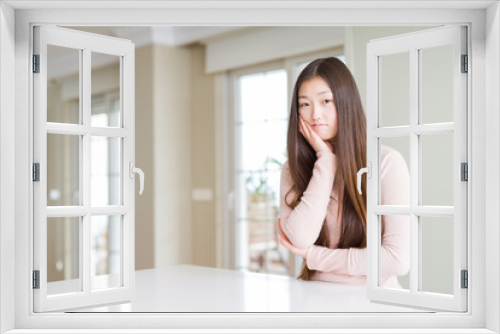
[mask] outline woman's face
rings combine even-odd
[[[320,77],[316,77],[303,82],[299,89],[298,96],[298,101],[299,113],[306,122],[310,124],[314,131],[318,134],[320,138],[326,141],[336,137],[338,132],[338,124],[337,111],[333,99],[333,94],[327,83]]]

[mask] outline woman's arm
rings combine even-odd
[[[409,217],[401,215],[382,216],[383,229],[381,251],[381,262],[382,276],[394,275],[401,276],[408,272],[410,265],[410,224]],[[326,271],[349,275],[367,275],[367,265],[366,248],[332,249],[313,245],[308,250],[306,259],[308,268],[312,270]],[[382,205],[409,205],[409,189],[410,183],[408,170],[404,159],[398,151],[389,151],[382,161],[381,189],[382,195]]]
[[[285,202],[285,196],[292,186],[292,182],[287,161],[284,165],[281,174],[280,199],[280,211],[281,225],[285,234],[296,247],[301,248],[306,248],[314,244],[318,237],[325,217],[333,186],[336,163],[334,154],[329,151],[320,151],[316,153],[317,159],[314,165],[312,176],[310,181],[300,200],[300,203],[292,210]],[[290,201],[294,198],[295,192],[289,192],[287,199]]]

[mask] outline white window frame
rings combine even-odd
[[[367,95],[367,147],[368,155],[367,160],[372,176],[367,181],[368,192],[367,196],[368,246],[368,299],[436,310],[463,311],[467,309],[467,290],[462,288],[460,280],[461,269],[467,270],[466,228],[468,204],[467,200],[468,182],[461,181],[460,172],[460,163],[467,162],[466,140],[467,134],[465,124],[467,112],[467,96],[461,92],[467,92],[468,75],[460,72],[461,55],[468,54],[466,39],[466,27],[455,25],[435,28],[371,41],[367,47],[367,64],[369,85]],[[418,101],[423,98],[421,84],[422,79],[421,50],[452,44],[453,50],[453,83],[453,122],[432,124],[428,126],[422,122],[422,111]],[[422,290],[421,252],[424,246],[421,242],[422,235],[420,221],[424,216],[439,216],[453,218],[453,241],[454,247],[453,258],[452,295],[429,293]],[[453,176],[453,206],[429,205],[422,204],[422,175],[418,168],[421,163],[422,134],[431,134],[453,133],[453,170],[449,171]],[[381,254],[378,249],[381,244],[380,229],[383,215],[398,214],[408,214],[410,229],[410,290],[387,289],[380,286],[381,268]],[[381,72],[381,60],[383,56],[405,53],[409,54],[409,125],[386,127],[382,124],[382,111],[380,106]],[[381,188],[381,140],[392,136],[408,136],[410,153],[410,158],[408,162],[410,173],[410,202],[406,205],[383,205],[380,200]]]
[[[34,307],[38,312],[78,308],[128,301],[132,300],[134,295],[135,259],[134,253],[135,193],[135,181],[129,177],[129,162],[135,163],[135,144],[134,53],[135,47],[130,41],[87,33],[58,27],[38,26],[34,30],[34,52],[40,56],[40,72],[32,75],[35,90],[33,98],[35,114],[33,118],[34,130],[34,162],[40,163],[40,181],[33,185],[34,215],[34,270],[39,270],[40,281],[39,288],[34,291]],[[80,57],[79,91],[80,117],[78,124],[55,123],[47,122],[47,44],[78,50]],[[47,269],[47,219],[51,217],[79,217],[79,271],[80,291],[66,294],[48,295]],[[79,152],[80,204],[75,206],[47,206],[47,134],[59,134],[80,136]],[[120,215],[120,286],[92,292],[91,257],[91,218],[100,215]],[[114,54],[120,62],[120,111],[121,115],[119,128],[97,127],[91,125],[91,53]],[[97,207],[91,204],[91,136],[101,136],[120,139],[120,203],[116,205],[101,206]]]
[[[497,93],[500,89],[500,12],[497,1],[429,2],[399,2],[370,1],[370,9],[364,9],[362,3],[337,1],[331,3],[298,1],[292,4],[283,2],[249,2],[243,4],[207,2],[190,3],[166,2],[159,4],[126,2],[134,8],[156,6],[148,10],[118,9],[106,11],[104,23],[102,6],[120,6],[113,2],[61,2],[42,1],[33,2],[6,1],[1,4],[0,29],[1,54],[0,58],[2,74],[0,81],[1,153],[0,175],[2,183],[0,202],[2,213],[1,219],[0,287],[1,291],[0,315],[2,330],[18,329],[17,334],[28,328],[30,333],[43,332],[35,330],[62,328],[65,334],[79,328],[90,328],[97,332],[110,332],[99,328],[126,328],[129,333],[144,333],[144,329],[130,330],[141,325],[151,328],[170,328],[172,333],[177,328],[218,328],[220,333],[225,328],[276,328],[300,328],[321,329],[362,328],[357,332],[386,333],[390,330],[379,328],[395,328],[398,333],[416,333],[410,328],[419,328],[420,333],[455,332],[490,333],[500,331],[499,240],[500,162],[500,138],[498,132],[500,102]],[[32,205],[31,201],[32,185],[29,179],[31,164],[32,105],[29,100],[32,93],[29,71],[30,67],[31,26],[35,24],[94,25],[149,25],[153,24],[218,25],[230,25],[235,23],[253,25],[336,25],[349,26],[358,24],[367,25],[415,25],[464,24],[468,26],[471,49],[470,57],[469,126],[470,140],[468,144],[471,155],[469,173],[472,197],[469,230],[469,286],[468,293],[470,304],[467,313],[399,314],[294,314],[199,314],[34,314],[31,295]],[[82,9],[41,10],[52,6],[78,6]],[[15,183],[9,180],[15,171]],[[15,194],[14,203],[10,198]],[[15,283],[15,291],[10,291]]]

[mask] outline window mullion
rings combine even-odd
[[[89,213],[95,215],[121,215],[126,214],[130,211],[130,207],[121,205],[117,206],[94,207],[82,206],[51,206],[47,207],[47,217],[80,217],[84,216]]]
[[[105,128],[92,127],[90,130],[91,135],[99,136],[112,137],[126,137],[130,134],[130,130],[129,129],[119,128]]]
[[[420,164],[419,141],[419,136],[414,132],[418,124],[420,103],[419,96],[419,75],[420,67],[418,53],[418,49],[412,48],[410,51],[410,104],[409,108],[410,118],[410,209],[410,238],[411,242],[410,249],[410,292],[415,293],[419,291],[418,287],[420,280],[420,258],[419,254],[421,250],[419,234],[419,218],[412,210],[419,204],[420,173],[419,162]]]
[[[74,124],[58,123],[47,123],[47,133],[52,134],[77,135],[84,135],[90,133],[91,135],[109,137],[127,137],[130,133],[130,129],[118,128],[110,128],[92,127],[85,125]]]
[[[84,135],[89,132],[89,128],[87,126],[76,124],[57,123],[53,123],[47,122],[47,133],[49,134],[53,134],[76,135]]]
[[[81,65],[82,73],[81,95],[82,97],[82,122],[84,127],[90,128],[91,122],[91,50],[87,48],[83,50],[83,61]],[[82,254],[83,258],[81,271],[83,280],[83,292],[90,294],[91,282],[90,263],[91,249],[90,224],[91,220],[90,211],[87,211],[83,218]],[[90,209],[91,201],[90,195],[91,193],[90,184],[91,186],[90,173],[91,164],[90,157],[90,145],[91,135],[89,130],[83,137],[83,157],[81,160],[83,171],[83,206]]]

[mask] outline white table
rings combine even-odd
[[[136,292],[135,299],[129,303],[84,310],[78,312],[233,312],[399,312],[417,312],[421,313],[426,311],[380,304],[370,302],[366,297],[366,287],[326,282],[307,282],[284,276],[243,272],[232,270],[210,268],[187,265],[182,265],[161,269],[150,269],[136,271]]]

